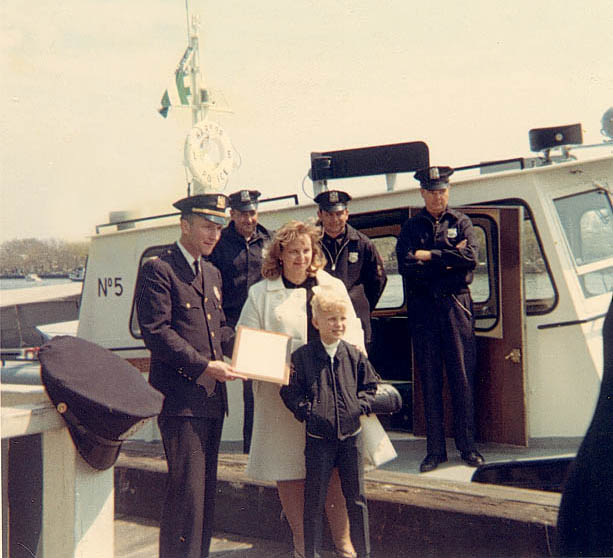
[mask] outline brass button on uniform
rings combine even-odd
[[[213,331],[211,331],[211,337],[215,338],[213,337],[215,337],[215,332]]]
[[[186,304],[186,308],[188,309],[191,308],[191,305],[188,301]]]
[[[207,319],[210,320],[211,320],[212,317],[210,313],[207,313]]]

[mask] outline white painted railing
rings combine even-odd
[[[63,420],[48,398],[42,385],[1,384],[1,386],[2,408],[1,413],[3,502],[2,513],[3,538],[2,543],[2,557],[9,556],[9,544],[22,546],[21,541],[11,539],[11,512],[17,514],[19,510],[11,510],[12,505],[7,495],[16,489],[8,483],[19,483],[23,476],[9,472],[9,464],[16,467],[9,458],[11,439],[39,434],[41,451],[32,453],[42,457],[42,494],[36,497],[42,500],[42,517],[40,523],[40,536],[35,540],[36,548],[29,548],[32,555],[38,558],[114,558],[114,532],[113,528],[114,508],[113,468],[102,471],[94,470],[79,456]],[[23,463],[25,472],[33,463]],[[26,537],[31,545],[32,537]]]

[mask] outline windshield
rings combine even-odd
[[[610,197],[605,190],[594,190],[554,200],[555,206],[576,266],[585,296],[590,297],[613,291],[613,214]]]

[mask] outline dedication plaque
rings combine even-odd
[[[271,382],[285,385],[289,383],[291,348],[291,335],[255,329],[243,326],[238,326],[232,360],[232,366],[237,373],[251,379]]]

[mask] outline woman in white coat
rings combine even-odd
[[[364,338],[360,321],[355,314],[344,284],[324,271],[325,260],[319,244],[321,229],[313,224],[291,220],[277,231],[264,257],[262,267],[263,280],[251,287],[237,324],[259,329],[288,334],[292,337],[292,351],[297,349],[318,334],[311,322],[311,307],[312,287],[316,285],[330,285],[345,293],[350,311],[347,321],[345,340],[364,349]],[[303,518],[305,466],[305,425],[296,420],[284,404],[279,394],[280,386],[269,382],[254,382],[254,423],[251,446],[246,473],[254,479],[276,482],[281,503],[293,534],[294,555],[299,558],[304,554]],[[326,512],[335,546],[336,556],[343,558],[355,556],[349,533],[348,517],[337,471],[331,477],[326,506]]]

